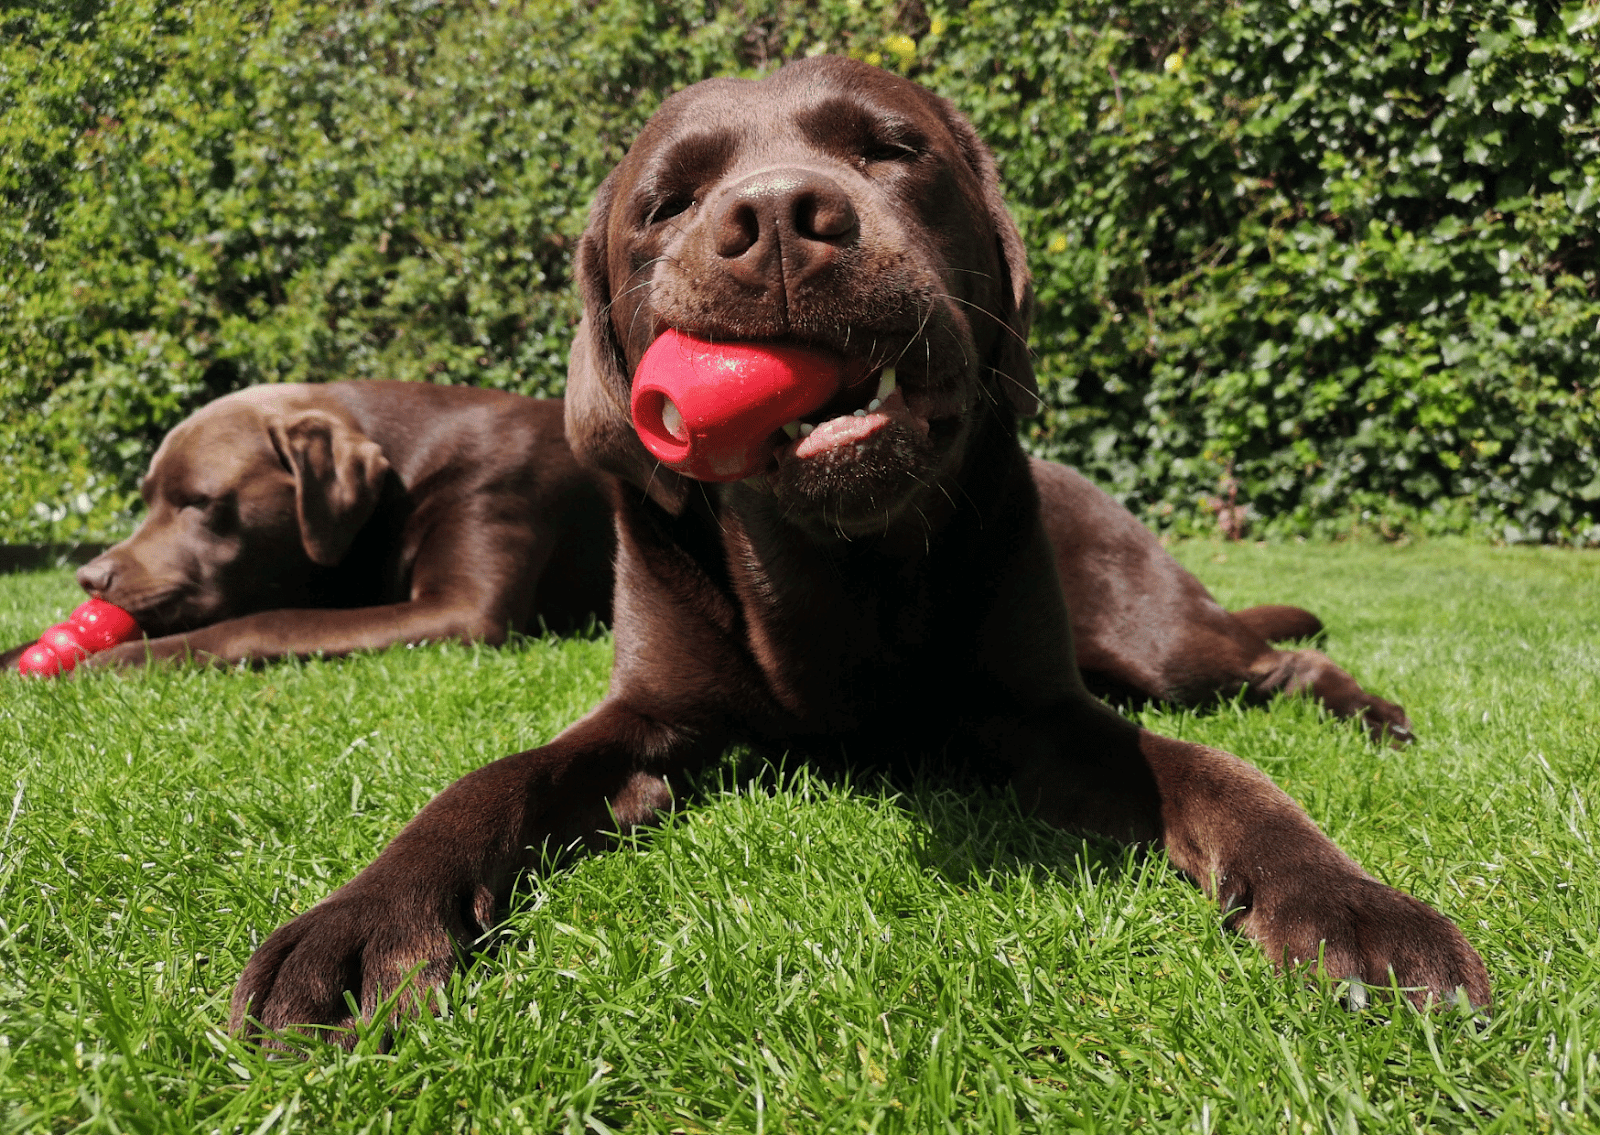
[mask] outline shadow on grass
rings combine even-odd
[[[770,797],[790,788],[798,777],[809,776],[829,792],[847,794],[897,808],[917,821],[913,857],[919,866],[956,887],[992,887],[994,878],[1043,873],[1057,885],[1073,888],[1083,885],[1085,878],[1109,882],[1127,873],[1140,851],[1099,836],[1080,835],[1050,826],[1024,810],[1012,789],[948,757],[931,757],[914,767],[886,769],[869,764],[861,768],[844,758],[769,757],[740,747],[692,779],[683,805],[690,809],[732,792],[754,792]]]

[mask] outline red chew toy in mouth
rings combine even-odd
[[[635,428],[647,449],[666,466],[701,481],[734,482],[760,471],[771,458],[771,436],[787,424],[826,405],[842,386],[842,360],[827,351],[796,346],[748,343],[708,343],[670,329],[658,337],[644,355],[634,379],[630,408]]]
[[[23,675],[48,676],[73,669],[82,658],[139,636],[140,630],[132,616],[114,605],[99,599],[90,599],[76,608],[67,621],[48,628],[37,643],[22,655],[17,664]]]
[[[98,598],[91,598],[74,610],[68,620],[81,631],[81,639],[90,652],[97,652],[138,637],[141,631],[133,617],[119,607]]]

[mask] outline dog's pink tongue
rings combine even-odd
[[[762,470],[773,456],[773,435],[788,423],[820,409],[838,393],[843,383],[843,361],[829,352],[796,346],[749,343],[708,343],[670,329],[657,338],[644,355],[634,379],[630,406],[635,427],[646,448],[668,467],[702,481],[737,481]]]

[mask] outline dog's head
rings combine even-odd
[[[729,491],[771,493],[784,515],[807,529],[851,535],[884,530],[899,516],[946,489],[942,483],[959,464],[974,426],[988,414],[1009,421],[1036,408],[1036,388],[1026,346],[1032,300],[1022,243],[1002,201],[991,156],[968,122],[948,102],[910,81],[852,60],[823,56],[794,63],[759,82],[718,78],[669,97],[598,192],[577,256],[585,311],[569,366],[568,437],[586,459],[637,484],[666,510],[682,511],[691,482],[655,461],[636,436],[628,413],[631,380],[651,342],[670,327],[704,340],[803,345],[833,353],[842,364],[845,389],[823,409],[773,436],[771,464]]]
[[[348,416],[314,403],[304,386],[267,384],[218,399],[179,424],[164,438],[140,487],[148,513],[134,534],[78,570],[80,587],[127,610],[151,637],[191,630],[255,611],[305,602],[305,587],[316,570],[337,564],[376,505],[389,464],[377,445],[361,433]]]

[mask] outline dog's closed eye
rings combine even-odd
[[[921,151],[914,146],[890,140],[870,143],[861,152],[861,160],[868,165],[893,162],[913,162],[921,157]]]
[[[646,227],[663,223],[686,212],[698,204],[702,188],[719,178],[732,159],[734,151],[733,141],[724,132],[691,134],[668,147],[641,180],[638,193],[640,222]]]
[[[684,193],[678,193],[669,195],[658,201],[647,203],[647,209],[642,222],[647,226],[658,225],[682,214],[692,208],[697,202],[693,195]]]

